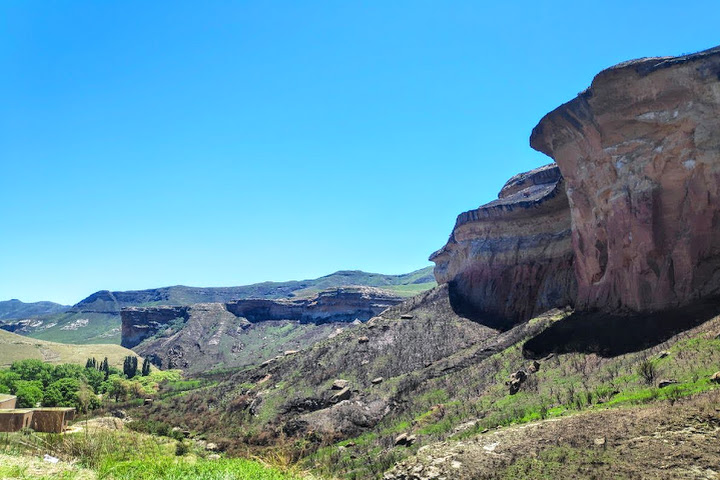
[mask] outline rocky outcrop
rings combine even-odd
[[[570,212],[563,179],[557,166],[551,164],[511,178],[502,189],[498,199],[479,208],[459,215],[448,243],[429,258],[436,264],[435,274],[438,284],[449,283],[451,300],[458,313],[492,327],[505,328],[552,308],[572,304],[576,289],[573,268],[573,254],[570,239]]]
[[[555,159],[566,181],[572,221],[572,237],[578,286],[577,308],[586,310],[649,312],[687,304],[697,299],[720,294],[720,52],[719,48],[676,58],[646,58],[617,65],[598,74],[589,89],[544,117],[532,132],[531,146]]]
[[[402,298],[385,290],[369,287],[345,287],[323,291],[311,298],[270,300],[266,299],[250,299],[231,302],[226,305],[228,311],[253,323],[269,320],[294,320],[303,323],[321,324],[335,322],[352,322],[356,320],[366,321],[388,308],[401,302]]]
[[[187,321],[189,315],[188,311],[189,307],[159,306],[155,307],[130,307],[124,308],[121,312],[121,318],[122,322],[121,333],[122,337],[121,344],[123,347],[130,348],[134,347],[146,339],[164,331],[174,325],[180,326]]]

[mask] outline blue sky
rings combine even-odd
[[[74,303],[98,289],[129,290],[169,285],[220,286],[316,277],[343,268],[397,274],[426,266],[428,254],[444,244],[458,214],[493,199],[507,178],[550,161],[528,147],[529,132],[543,115],[583,90],[601,69],[634,57],[684,54],[718,45],[717,2],[544,2],[382,1],[360,2],[25,1],[0,3],[0,299]]]

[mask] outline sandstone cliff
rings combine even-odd
[[[571,208],[573,245],[578,285],[577,307],[581,309],[656,311],[720,293],[720,52],[719,48],[677,58],[649,58],[623,63],[597,74],[589,89],[544,117],[532,133],[531,146],[555,159],[565,179]]]
[[[489,326],[504,328],[518,321],[525,320],[548,309],[572,304],[576,290],[573,269],[573,255],[570,239],[570,212],[562,176],[556,165],[551,164],[511,178],[502,189],[498,199],[477,209],[459,215],[448,243],[429,258],[436,263],[435,276],[439,284],[449,283],[452,304],[458,312]]]

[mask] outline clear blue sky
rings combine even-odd
[[[578,94],[602,68],[634,57],[681,54],[720,45],[717,2],[624,2],[334,1],[321,2],[43,1],[0,2],[0,299],[47,300],[73,304],[98,289],[137,289],[169,285],[220,286],[316,277],[343,268],[398,274],[428,265],[427,255],[444,244],[458,214],[493,199],[507,177],[550,161],[527,146],[531,129],[544,114]]]

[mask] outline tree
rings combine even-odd
[[[107,381],[103,384],[106,394],[113,397],[116,402],[126,399],[130,390],[130,382],[129,382],[118,375],[110,375]]]
[[[43,397],[42,383],[38,381],[17,380],[14,385],[14,394],[17,398],[17,407],[22,408],[34,408],[38,403],[42,401]]]
[[[137,375],[137,368],[138,364],[137,357],[133,356],[127,356],[124,360],[123,368],[123,372],[129,380]]]
[[[75,407],[78,399],[77,394],[81,387],[81,383],[78,379],[72,378],[62,378],[49,385],[46,390],[43,397],[43,405],[49,407],[56,407],[60,406],[67,407]]]
[[[146,357],[143,362],[142,367],[142,376],[146,376],[150,375],[151,368],[151,364],[149,360],[150,359]]]
[[[12,364],[10,370],[18,374],[22,380],[31,381],[37,380],[42,382],[42,386],[47,386],[52,380],[52,373],[55,367],[40,360],[34,359],[24,359],[26,360],[17,361]]]
[[[96,360],[93,356],[93,358],[88,358],[86,362],[85,368],[88,369],[97,369],[98,367],[98,365]]]
[[[109,358],[105,357],[100,367],[100,370],[104,373],[104,377],[106,381],[107,380],[110,374],[108,359]]]

